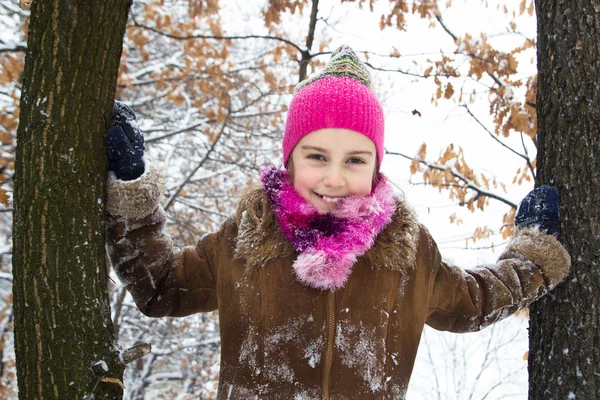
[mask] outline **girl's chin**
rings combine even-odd
[[[330,212],[335,206],[325,205],[312,201],[311,200],[311,204],[316,208],[318,213],[321,214],[326,214]]]

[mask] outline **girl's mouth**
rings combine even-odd
[[[321,195],[315,192],[312,193],[314,193],[319,197],[325,201],[327,203],[332,204],[336,204],[339,200],[344,198],[346,196],[342,197],[330,197],[323,195]]]

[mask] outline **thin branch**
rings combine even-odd
[[[448,73],[442,74],[429,74],[427,75],[410,72],[398,69],[388,69],[372,66],[374,65],[366,61],[365,64],[374,70],[386,72],[397,72],[405,75],[418,77],[421,78],[442,77],[449,78],[457,78],[463,76],[457,73],[453,74]],[[369,54],[381,57],[395,58],[406,57],[425,56],[429,55],[428,53],[404,55],[400,56],[390,55],[385,55],[368,51],[360,51],[360,53]],[[469,54],[465,55],[463,52],[455,51],[447,54],[459,55],[477,59],[488,63],[492,63],[490,61],[473,54]],[[489,90],[497,90],[492,87],[494,86],[489,86],[477,79],[475,79],[471,76],[468,75],[464,78],[470,79],[479,84],[485,87]],[[447,53],[441,52],[431,53],[437,55]]]
[[[133,16],[132,18],[134,26],[151,31],[160,35],[174,39],[181,40],[207,39],[222,40],[235,40],[258,39],[263,39],[283,42],[284,43],[295,48],[300,52],[303,50],[297,45],[289,40],[280,37],[268,35],[225,36],[213,35],[184,35],[182,36],[170,34],[149,26],[143,25],[137,22]]]
[[[468,105],[464,104],[460,107],[464,107],[472,118],[492,137],[495,141],[516,155],[524,159],[528,162],[528,165],[530,162],[529,157],[516,151],[498,139],[498,137],[485,126],[472,112],[468,106]]]
[[[491,231],[489,236],[484,238],[479,238],[475,240],[473,240],[473,235],[468,233],[464,234],[457,234],[444,239],[437,240],[436,243],[440,245],[442,244],[446,244],[455,243],[472,240],[474,244],[477,240],[492,240],[491,237],[500,235],[500,233],[498,233]]]
[[[146,139],[145,140],[146,143],[156,142],[169,137],[182,133],[188,132],[193,130],[203,125],[210,124],[216,122],[216,120],[205,119],[201,121],[186,127],[185,127],[159,135],[153,136]]]
[[[445,31],[452,37],[455,42],[458,40],[458,36],[453,33],[446,25],[443,20],[441,14],[437,13],[436,15],[436,19],[440,24]],[[492,73],[486,71],[486,72],[494,81],[497,84],[501,87],[504,87],[505,85],[500,79],[498,76]],[[468,53],[469,56],[473,58],[478,58],[477,54],[472,53]]]
[[[201,181],[204,180],[212,178],[228,173],[237,169],[237,165],[232,165],[217,171],[214,171],[201,177],[194,179],[192,179],[188,182],[192,183],[196,183]],[[221,198],[221,196],[218,197]]]
[[[156,373],[149,376],[144,379],[144,382],[148,383],[148,386],[153,383],[157,382],[174,381],[183,381],[185,378],[183,374],[179,372],[159,372],[161,373]]]
[[[395,155],[403,157],[409,160],[417,160],[421,164],[425,165],[428,168],[451,173],[456,178],[464,183],[465,183],[467,189],[473,190],[477,193],[476,197],[485,196],[499,201],[506,204],[512,208],[517,208],[517,204],[512,202],[507,199],[493,193],[478,186],[461,174],[454,168],[441,166],[428,162],[424,160],[408,156],[404,154],[396,152],[391,152],[386,149],[385,154]]]
[[[406,57],[429,57],[433,56],[450,54],[455,55],[465,55],[457,51],[448,52],[440,51],[423,52],[419,53],[397,54],[387,54],[366,50],[360,50],[356,53],[361,53],[383,58],[387,58],[398,59]]]
[[[377,67],[368,62],[364,62],[364,64],[368,66],[372,69],[377,71],[390,72],[395,72],[410,76],[412,76],[422,78],[427,78],[439,76],[442,77],[460,77],[460,75],[456,74],[433,74],[427,75],[421,74],[405,71],[398,69],[389,69],[385,68]]]
[[[495,249],[500,246],[507,244],[510,241],[505,241],[498,244],[488,246],[476,247],[472,247],[444,246],[439,245],[441,249],[450,249],[471,250],[484,250]]]
[[[1,272],[0,273],[0,279],[6,280],[12,282],[13,280],[13,275],[9,273]],[[1,255],[6,254],[11,254],[9,253],[4,253]]]
[[[530,170],[530,174],[531,173],[534,180],[535,182],[536,176],[535,171],[531,161],[529,157],[527,148],[524,141],[524,135],[522,131],[521,133],[521,140],[524,151],[527,157],[526,160],[527,160],[527,164]],[[534,143],[535,145],[535,140]]]
[[[0,94],[7,97],[8,99],[13,100],[14,100],[14,98],[11,93],[5,90],[3,89],[5,88],[1,88],[0,90]]]
[[[430,364],[433,368],[435,365],[434,358],[432,355],[431,346],[429,343],[429,336],[426,331],[424,333],[425,343]],[[441,400],[441,389],[438,377],[438,374],[433,374],[434,376],[436,393],[437,393],[438,400]]]
[[[173,204],[174,200],[178,197],[180,192],[193,176],[204,164],[209,158],[209,156],[214,150],[219,141],[222,136],[226,126],[226,123],[229,117],[230,110],[229,109],[220,131],[203,158],[189,175],[183,181],[173,193],[166,203],[164,207],[165,212]]]
[[[175,201],[193,209],[206,213],[217,215],[221,217],[226,218],[230,215],[228,214],[211,210],[207,208],[201,206],[195,205],[189,202],[180,199],[176,199]]]
[[[8,44],[0,46],[0,53],[11,52],[25,52],[27,48],[26,43],[10,43],[12,44]]]
[[[125,287],[120,287],[122,288],[116,289],[119,291],[117,296],[116,305],[111,306],[115,309],[115,316],[114,314],[113,324],[115,335],[119,335],[121,311],[122,311],[123,307],[124,300],[126,296],[127,292]]]
[[[4,357],[4,351],[7,347],[5,341],[7,339],[6,336],[11,329],[13,322],[14,312],[13,314],[14,308],[12,307],[7,311],[8,317],[3,325],[0,335],[0,342],[2,345],[0,349],[0,377],[4,377],[5,369],[9,361]]]
[[[141,343],[125,350],[122,355],[122,359],[124,364],[128,364],[132,362],[145,356],[146,355],[151,353],[151,345],[147,343]]]
[[[0,13],[3,15],[8,15],[9,13],[13,14],[10,16],[18,15],[22,17],[30,16],[30,12],[22,9],[18,6],[19,1],[14,1],[16,2],[2,2],[1,1],[0,6],[6,10],[6,13]],[[16,3],[17,4],[12,4],[12,3]]]
[[[194,349],[211,346],[218,345],[222,342],[220,338],[217,334],[216,336],[206,339],[191,345],[179,346],[175,349],[155,349],[152,354],[163,357],[175,354],[180,352],[185,349]]]
[[[455,42],[460,38],[455,34],[448,28],[444,22],[442,17],[441,14],[440,15],[438,11],[435,16],[437,21],[439,22],[442,27],[452,38]]]
[[[461,188],[462,186],[458,184],[454,183],[445,183],[441,184],[435,186],[437,187],[448,188]],[[427,186],[431,185],[430,183],[426,182],[414,182],[410,180],[409,179],[409,183],[414,186]],[[460,203],[456,203],[456,204],[449,205],[451,206],[460,205]]]

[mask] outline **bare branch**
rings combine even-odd
[[[113,325],[115,334],[118,337],[120,325],[120,318],[123,305],[127,292],[125,287],[122,287],[117,290],[119,290],[116,301],[116,304],[111,305],[115,311],[113,321]]]
[[[280,37],[269,35],[247,35],[241,36],[237,35],[231,36],[205,35],[184,35],[182,36],[170,34],[159,30],[153,27],[148,26],[138,23],[132,16],[133,24],[136,27],[148,30],[163,36],[179,40],[209,39],[220,40],[237,40],[260,39],[272,40],[282,42],[297,49],[300,53],[303,50],[297,45],[291,41]]]
[[[151,345],[147,343],[142,343],[125,350],[122,355],[122,359],[124,364],[128,364],[147,355],[151,353]]]
[[[409,160],[417,160],[420,164],[424,165],[428,168],[448,172],[453,176],[464,183],[466,189],[470,189],[476,192],[476,198],[483,196],[494,199],[506,204],[512,208],[517,208],[518,205],[505,198],[495,194],[477,185],[472,181],[468,179],[457,171],[457,170],[451,167],[440,166],[421,159],[411,157],[401,153],[388,151],[386,148],[385,154],[395,155],[403,157]]]
[[[30,12],[22,9],[18,6],[19,2],[17,1],[13,1],[15,2],[4,2],[0,3],[0,6],[6,11],[1,14],[6,15],[15,15],[15,14],[23,17],[31,15],[30,14]],[[16,3],[14,4],[11,3]]]
[[[155,142],[181,133],[189,132],[201,126],[217,122],[214,120],[205,119],[198,122],[188,126],[178,129],[160,135],[152,136],[144,140],[147,143]]]
[[[160,356],[164,356],[171,355],[175,353],[179,352],[184,349],[190,349],[199,348],[218,345],[222,342],[219,336],[216,336],[196,343],[192,345],[179,346],[175,349],[155,349],[153,352],[154,355]]]
[[[217,144],[222,136],[226,126],[226,123],[229,117],[230,110],[228,110],[228,114],[226,115],[225,122],[223,122],[221,129],[219,133],[211,145],[207,152],[203,158],[189,175],[184,179],[165,204],[164,208],[165,212],[173,203],[179,194],[181,190],[189,181],[193,176],[204,164],[208,160],[210,155],[214,150]]]
[[[440,249],[451,249],[470,250],[484,250],[495,249],[500,246],[502,246],[508,243],[509,243],[509,241],[505,241],[500,243],[491,245],[489,246],[476,247],[472,247],[444,246],[440,246]]]
[[[526,157],[528,167],[532,176],[535,182],[536,177],[535,170],[532,164],[530,157],[529,157],[527,148],[525,144],[523,131],[522,133],[521,131],[521,140],[524,151],[527,157],[527,159]],[[533,141],[537,148],[537,144],[535,140]]]
[[[442,77],[458,77],[461,75],[455,74],[431,74],[427,75],[411,72],[406,71],[398,69],[390,69],[378,67],[376,67],[370,63],[368,62],[363,63],[371,68],[371,69],[379,71],[388,72],[397,72],[405,75],[418,77],[423,78],[427,78],[439,76]]]
[[[437,13],[436,16],[437,21],[438,21],[444,30],[452,37],[454,41],[458,41],[458,37],[447,27],[442,18],[441,14]],[[486,72],[494,81],[498,86],[502,87],[506,86],[500,79],[498,76],[492,73],[486,71]],[[473,58],[478,58],[477,54],[472,53],[468,53],[469,56]]]
[[[227,218],[230,214],[223,213],[216,211],[200,206],[190,203],[179,198],[174,201],[176,201],[186,206],[202,212],[205,213],[213,214],[223,218]]]
[[[7,347],[5,342],[7,338],[6,336],[11,329],[11,324],[12,326],[14,316],[13,311],[14,309],[11,307],[6,311],[7,313],[4,324],[3,324],[0,335],[0,341],[1,345],[0,350],[0,377],[4,377],[5,371],[5,367],[7,367],[8,362],[7,357],[5,357],[4,351]]]
[[[192,179],[188,182],[192,183],[196,183],[207,179],[216,177],[233,171],[237,169],[237,165],[232,165],[217,171],[214,171],[201,177],[194,179]]]
[[[526,154],[522,154],[516,151],[498,139],[496,135],[492,132],[475,116],[467,105],[464,104],[460,107],[464,107],[472,118],[498,143],[507,149],[511,152],[522,158],[526,160],[530,166],[530,161],[528,156]]]
[[[3,44],[0,48],[0,53],[9,52],[25,52],[27,48],[27,47],[26,43],[11,43],[9,44]]]
[[[5,280],[12,282],[13,280],[13,275],[9,273],[1,272],[0,273],[0,279]],[[9,253],[2,253],[5,254],[11,254]]]

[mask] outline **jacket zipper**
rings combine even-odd
[[[322,387],[322,396],[323,400],[330,400],[330,378],[333,359],[333,355],[335,336],[335,293],[332,291],[328,291],[327,296],[327,309],[326,332],[327,335],[326,340],[326,348],[324,356],[324,365]]]

